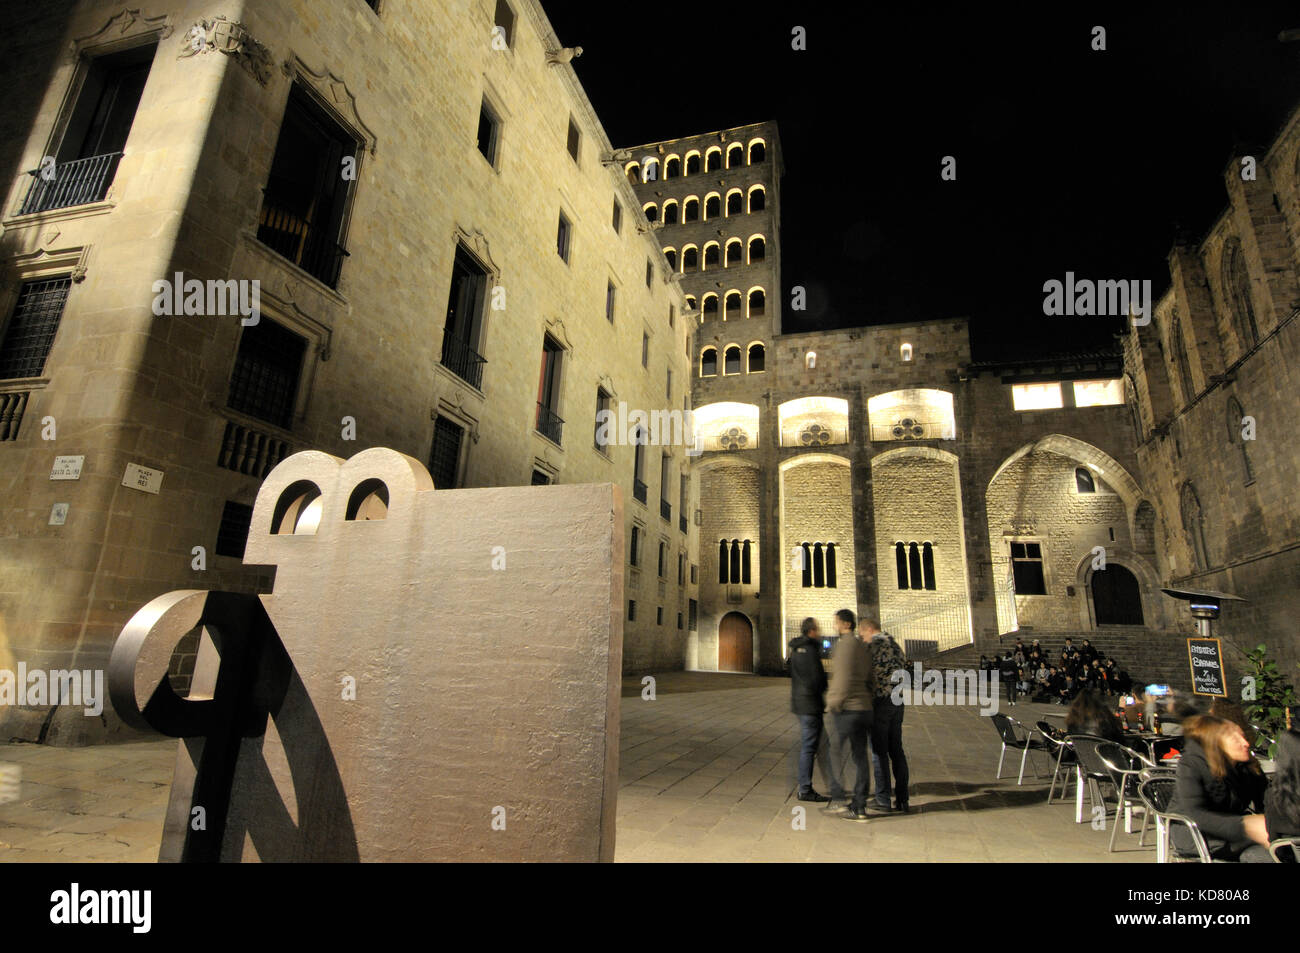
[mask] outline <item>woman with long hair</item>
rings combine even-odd
[[[1288,729],[1279,736],[1275,771],[1265,796],[1265,817],[1269,840],[1300,836],[1300,732]],[[1287,860],[1287,851],[1280,851],[1279,856]],[[1294,851],[1290,859],[1295,859]]]
[[[1117,742],[1123,743],[1123,733],[1114,714],[1093,690],[1083,690],[1072,702],[1066,717],[1066,733],[1070,735],[1083,734],[1095,736]]]
[[[1212,857],[1222,860],[1249,862],[1271,862],[1267,847],[1268,835],[1264,814],[1248,812],[1263,810],[1265,789],[1268,783],[1250,750],[1250,746],[1241,728],[1226,719],[1211,715],[1197,715],[1184,720],[1184,748],[1177,772],[1177,781],[1169,812],[1186,816],[1198,825]],[[1174,824],[1172,834],[1176,850],[1182,855],[1196,854],[1191,834],[1185,825]]]

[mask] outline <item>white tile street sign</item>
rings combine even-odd
[[[126,469],[122,483],[123,486],[154,494],[159,494],[164,471],[151,469],[134,463],[128,463]]]
[[[55,503],[52,507],[49,519],[49,525],[56,526],[60,526],[65,525],[69,511],[70,503]]]
[[[51,480],[78,480],[81,475],[85,458],[84,454],[76,456],[56,456],[50,477]]]

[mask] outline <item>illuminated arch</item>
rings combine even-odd
[[[670,199],[664,201],[662,205],[662,220],[667,225],[674,225],[679,223],[679,203],[675,200]]]
[[[695,195],[690,195],[683,198],[682,203],[682,223],[699,221],[701,210],[699,197]]]
[[[721,216],[721,194],[715,191],[706,194],[704,199],[703,210],[703,220],[707,220]]]
[[[646,183],[652,181],[657,181],[658,177],[659,159],[652,157],[647,157],[645,160],[641,170],[641,182]]]
[[[747,246],[747,262],[751,264],[763,261],[766,256],[766,244],[765,237],[761,235],[754,235],[749,238]]]
[[[678,258],[676,249],[671,247],[666,247],[662,249],[665,258],[670,266],[670,270],[674,272],[678,270]]]
[[[956,438],[955,418],[952,393],[934,389],[906,389],[873,396],[868,399],[868,414],[870,437],[872,441],[931,439],[951,440]]]
[[[764,139],[759,137],[750,140],[747,150],[748,158],[748,164],[752,165],[763,162],[766,157],[766,143]]]
[[[676,154],[671,154],[664,157],[663,162],[665,179],[680,177],[681,173],[681,158]]]
[[[750,288],[747,294],[747,317],[759,317],[765,315],[766,300],[765,290],[760,286],[755,286]]]
[[[700,173],[702,166],[700,150],[691,150],[685,153],[684,162],[684,168],[683,172],[684,176],[696,175]]]
[[[716,376],[718,371],[718,353],[716,347],[711,346],[707,346],[701,349],[699,364],[699,377],[709,377]]]
[[[718,267],[721,261],[721,244],[717,241],[710,241],[705,243],[703,250],[703,255],[702,270],[708,270],[709,266]]]
[[[696,447],[704,451],[757,449],[759,443],[760,410],[757,405],[738,402],[715,402],[696,409],[692,412],[692,429]]]
[[[755,185],[750,188],[748,195],[748,211],[752,213],[764,210],[765,206],[765,188],[761,185]]]
[[[716,293],[710,292],[704,294],[702,298],[702,316],[706,317],[711,315],[716,317],[719,307],[719,297]]]
[[[765,344],[760,341],[750,342],[746,350],[746,373],[760,373],[765,371],[765,361],[766,351]]]
[[[1010,466],[1030,452],[1041,451],[1056,453],[1088,466],[1106,482],[1123,500],[1131,520],[1143,496],[1141,487],[1128,471],[1112,457],[1093,445],[1069,436],[1058,434],[1050,434],[1023,446],[1006,458],[990,479],[989,486]]]
[[[743,307],[743,299],[739,290],[731,289],[726,292],[723,301],[723,316],[724,320],[729,320],[741,318],[744,314]]]
[[[849,443],[849,407],[847,399],[824,396],[811,396],[786,401],[778,406],[778,421],[781,447],[801,447]]]
[[[641,168],[639,162],[633,161],[625,164],[625,174],[631,184],[640,184]]]
[[[658,206],[653,202],[648,202],[643,207],[643,212],[648,221],[653,222],[658,219]]]
[[[726,240],[725,266],[730,267],[734,265],[742,265],[744,262],[744,244],[739,238]]]
[[[723,164],[723,153],[720,146],[712,146],[707,149],[705,153],[705,172],[717,171],[721,169]]]
[[[723,376],[734,376],[744,373],[743,354],[739,345],[733,342],[726,345],[723,351],[723,361],[722,372]]]
[[[727,148],[726,157],[726,168],[730,169],[744,165],[745,148],[743,144],[739,143],[733,143]]]
[[[726,195],[725,210],[726,216],[739,214],[743,214],[744,210],[744,192],[739,188],[729,189]]]
[[[681,271],[683,274],[689,271],[697,270],[699,266],[699,247],[692,243],[683,246],[681,252]]]

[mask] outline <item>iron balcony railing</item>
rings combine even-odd
[[[543,404],[538,402],[536,429],[540,434],[559,446],[561,442],[562,428],[564,421]]]
[[[117,152],[55,164],[47,170],[43,168],[29,172],[35,178],[21,208],[21,214],[37,213],[98,202],[104,199],[113,180],[122,152]]]
[[[343,258],[350,255],[334,238],[299,212],[294,210],[271,194],[264,191],[264,199],[260,215],[257,236],[258,240],[331,288],[337,285]]]
[[[671,523],[671,514],[672,508],[669,501],[661,499],[660,510],[662,519]]]
[[[647,485],[639,479],[634,479],[634,498],[643,504],[647,502],[648,489]]]
[[[444,334],[441,363],[446,368],[476,389],[481,389],[483,366],[487,361],[463,341],[449,334]]]

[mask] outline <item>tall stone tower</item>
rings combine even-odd
[[[779,580],[776,561],[775,476],[766,453],[729,453],[756,450],[777,440],[771,412],[771,360],[781,325],[780,241],[780,181],[783,169],[777,126],[770,121],[632,147],[623,167],[682,287],[695,329],[690,341],[691,379],[688,385],[697,434],[705,452],[698,469],[698,508],[692,516],[700,527],[698,628],[689,635],[686,666],[733,671],[760,671],[780,663],[777,642],[763,646],[761,632],[780,633]]]

